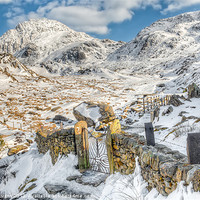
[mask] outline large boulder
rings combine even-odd
[[[84,102],[73,108],[73,113],[75,117],[78,121],[86,121],[88,125],[88,127],[95,126],[100,123],[108,123],[116,118],[112,107],[106,104],[102,103],[94,104],[96,103],[88,102]]]
[[[200,88],[194,83],[188,86],[188,98],[199,98],[200,96]]]

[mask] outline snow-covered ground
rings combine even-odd
[[[182,95],[188,85],[194,81],[199,86],[199,68],[200,64],[199,51],[200,47],[199,38],[199,12],[181,14],[176,17],[158,21],[141,31],[134,40],[127,43],[95,39],[84,33],[75,32],[59,22],[45,19],[33,20],[19,24],[16,28],[5,33],[0,39],[1,51],[9,50],[21,61],[29,66],[28,69],[12,56],[8,56],[8,62],[2,59],[0,65],[0,135],[5,143],[0,154],[0,165],[4,162],[9,164],[4,181],[0,184],[0,191],[12,196],[24,194],[20,199],[32,199],[31,193],[40,192],[47,194],[43,187],[45,183],[65,184],[75,188],[79,186],[66,181],[67,176],[79,174],[75,167],[77,159],[73,154],[66,158],[60,158],[54,167],[51,163],[49,154],[43,155],[38,154],[35,143],[27,145],[28,140],[34,140],[35,132],[42,128],[51,132],[61,129],[60,124],[53,121],[54,115],[61,115],[67,118],[63,128],[72,127],[76,122],[72,112],[73,108],[83,101],[103,102],[111,105],[120,121],[124,130],[130,133],[136,132],[144,136],[144,123],[150,121],[150,117],[147,113],[144,117],[133,111],[132,107],[138,96],[155,93],[163,96],[176,93]],[[155,130],[156,143],[160,143],[186,154],[186,140],[188,132],[199,132],[200,128],[199,99],[182,100],[182,105],[178,107],[171,106],[173,110],[170,114],[162,115],[170,106],[161,106],[159,116],[153,123]],[[200,199],[200,193],[193,193],[191,186],[185,187],[181,183],[175,191],[167,197],[160,196],[156,190],[149,192],[145,189],[146,184],[141,176],[138,164],[135,173],[129,176],[124,176],[117,174],[110,176],[106,183],[95,189],[85,185],[81,190],[90,191],[96,199],[162,199],[182,199]],[[7,157],[8,149],[16,145],[26,145],[28,152],[15,156]],[[23,193],[32,183],[35,187],[31,192]],[[26,185],[21,192],[22,185]],[[44,74],[47,78],[40,76]]]
[[[65,128],[73,126],[76,121],[72,113],[72,108],[84,101],[107,102],[112,105],[118,118],[120,118],[123,129],[130,133],[135,132],[144,135],[144,130],[136,126],[143,127],[145,122],[150,121],[150,116],[146,115],[139,117],[138,113],[131,111],[131,103],[136,100],[138,95],[149,93],[154,93],[157,84],[161,82],[161,78],[149,76],[145,79],[140,76],[133,77],[116,73],[111,73],[105,70],[101,75],[83,76],[59,77],[54,79],[58,82],[48,82],[50,83],[29,81],[25,83],[9,83],[8,87],[1,90],[2,93],[0,110],[2,114],[0,128],[0,132],[7,145],[1,153],[1,162],[6,162],[10,163],[6,173],[6,179],[0,185],[0,191],[12,196],[21,195],[20,199],[33,199],[31,195],[38,192],[47,195],[46,191],[43,187],[46,183],[68,185],[68,186],[90,192],[94,194],[93,199],[117,199],[116,194],[120,199],[134,199],[135,195],[140,199],[164,199],[168,200],[180,197],[185,200],[199,198],[200,194],[192,191],[191,186],[185,187],[181,183],[174,192],[167,197],[159,195],[155,189],[148,193],[145,188],[146,184],[141,176],[139,166],[137,168],[134,174],[127,176],[123,176],[119,174],[112,175],[107,179],[106,184],[101,184],[96,190],[90,186],[85,186],[81,188],[77,185],[66,180],[68,176],[80,174],[74,167],[77,163],[77,159],[73,154],[59,159],[54,167],[51,163],[49,153],[45,155],[40,155],[37,150],[35,142],[33,143],[28,152],[17,156],[7,157],[8,148],[15,146],[17,144],[25,144],[28,139],[34,140],[35,132],[42,125],[48,129],[53,127],[59,129],[61,124],[54,124],[52,120],[58,114],[62,115],[69,119],[64,125]],[[177,108],[173,106],[173,112],[168,115],[162,116],[162,112],[170,106],[165,106],[161,107],[159,118],[154,121],[155,133],[156,142],[164,144],[172,149],[180,151],[186,155],[186,140],[188,132],[198,131],[200,126],[199,121],[200,115],[198,111],[200,108],[199,99],[194,98],[189,101],[185,100],[181,100],[183,104]],[[22,192],[33,184],[37,184],[35,188],[29,192],[24,193]],[[182,114],[188,119],[181,124],[177,125],[182,120],[182,116],[179,116],[181,111],[186,111]],[[23,184],[27,184],[21,193],[19,191]],[[16,142],[18,137],[22,140]],[[129,124],[130,119],[133,123]],[[127,190],[123,189],[124,185]],[[132,196],[130,198],[126,195]]]
[[[110,176],[106,181],[106,183],[101,195],[100,200],[111,200],[109,199],[116,200],[175,200],[173,199],[182,200],[198,200],[200,197],[200,193],[198,193],[194,192],[191,185],[187,187],[183,186],[183,182],[180,182],[176,190],[166,197],[159,194],[157,190],[153,188],[150,192],[146,189],[147,185],[147,184],[143,179],[141,175],[141,170],[138,161],[136,161],[136,168],[134,173],[130,175],[122,175],[118,173]]]

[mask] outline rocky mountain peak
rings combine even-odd
[[[1,38],[0,36],[0,52],[6,53],[10,53],[14,54],[22,48],[23,48],[30,43],[41,43],[42,39],[44,44],[46,42],[57,42],[54,40],[52,41],[52,38],[49,38],[54,36],[54,39],[56,39],[63,40],[67,38],[71,41],[71,38],[79,38],[81,39],[86,38],[90,38],[90,36],[84,33],[79,33],[74,31],[65,25],[55,20],[44,19],[33,19],[18,24],[15,29],[10,30],[5,33]],[[60,37],[64,37],[62,38],[60,39]]]
[[[49,32],[66,31],[73,32],[73,30],[69,28],[65,25],[60,22],[59,22],[55,20],[51,20],[44,18],[40,19],[31,19],[28,21],[23,22],[18,24],[15,29],[19,32],[26,32],[30,33],[32,31],[36,31],[40,33],[45,32]]]

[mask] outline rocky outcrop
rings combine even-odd
[[[123,174],[130,174],[134,172],[135,168],[135,163],[136,157],[139,157],[139,163],[141,167],[141,172],[143,177],[148,183],[148,189],[156,188],[162,195],[168,195],[176,189],[177,185],[180,181],[184,181],[187,186],[191,181],[193,184],[194,191],[200,191],[200,186],[199,182],[200,178],[200,165],[192,165],[188,164],[186,156],[182,154],[177,151],[174,151],[163,145],[157,143],[154,147],[152,146],[147,146],[144,137],[136,134],[128,135],[112,134],[113,144],[114,168],[114,171],[119,172]]]
[[[177,95],[172,95],[170,99],[169,104],[174,106],[177,107],[183,104],[180,100],[179,98],[181,98]]]
[[[36,51],[38,51],[38,47],[34,44],[33,43],[29,43],[26,47],[22,49],[20,53],[21,53],[21,57],[24,58],[26,58],[32,56],[37,57],[38,56],[38,52]]]
[[[42,133],[38,132],[37,132],[35,140],[36,141],[39,153],[43,153],[44,154],[48,152],[46,151],[50,151],[50,154],[52,159],[52,163],[55,164],[58,158],[59,154],[67,156],[70,152],[75,153],[75,140],[74,129],[72,128],[68,129],[64,129],[60,131],[58,131],[50,135],[48,135],[45,137]]]
[[[66,63],[68,59],[69,60],[73,62],[80,62],[86,59],[86,56],[84,52],[82,51],[81,51],[80,47],[74,47],[74,48],[67,50],[69,51],[64,52],[62,58],[61,56],[61,61],[62,59],[63,63]]]
[[[88,127],[95,126],[97,122],[98,123],[107,123],[114,120],[116,118],[112,107],[106,104],[101,103],[97,104],[90,102],[84,102],[73,108],[73,113],[75,117],[78,121],[86,121],[88,125]]]
[[[166,109],[168,110],[163,111],[162,116],[168,115],[172,113],[173,112],[173,108],[174,107],[170,106]]]
[[[188,86],[188,96],[189,100],[191,98],[200,98],[200,88],[194,83],[192,83],[192,84]]]

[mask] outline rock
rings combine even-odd
[[[37,51],[38,49],[38,48],[35,44],[31,43],[29,43],[26,47],[21,50],[22,52],[21,58],[25,58],[33,56],[35,56],[39,55]]]
[[[183,114],[181,121],[181,123],[183,123],[187,121],[187,116],[186,118]]]
[[[200,88],[194,83],[192,83],[192,84],[188,86],[188,96],[189,100],[191,98],[199,98],[200,96]]]
[[[91,69],[80,69],[82,70],[78,70],[78,73],[82,75],[83,74],[90,74],[92,72]]]
[[[195,192],[200,192],[200,169],[196,171],[195,172],[193,178],[192,177],[193,188]]]
[[[91,194],[89,193],[84,192],[75,190],[76,189],[72,189],[67,186],[59,185],[54,185],[48,184],[44,186],[45,190],[50,194],[54,195],[59,194],[63,196],[79,199],[85,199],[91,196]]]
[[[6,169],[7,167],[3,168],[0,168],[0,185],[1,183],[2,182],[4,178],[6,173]]]
[[[5,143],[1,135],[0,137],[0,151],[5,145]]]
[[[170,99],[169,104],[174,106],[177,107],[183,104],[179,99],[180,98],[179,95],[172,95]]]
[[[81,51],[80,47],[74,47],[70,49],[63,53],[63,57],[62,55],[61,60],[64,62],[62,63],[66,63],[69,59],[72,62],[80,62],[86,59],[86,54],[82,51]]]
[[[81,174],[83,175],[75,176],[71,176],[67,178],[68,181],[72,181],[74,180],[78,183],[82,185],[89,185],[94,187],[98,187],[101,183],[104,183],[109,175],[110,174],[100,173],[102,172],[97,172],[89,170],[86,171]]]
[[[165,84],[163,83],[159,84],[156,86],[162,88],[165,87]]]
[[[9,156],[16,154],[21,151],[24,150],[28,149],[28,147],[23,145],[19,145],[15,146],[9,149],[8,153],[8,157]]]
[[[33,143],[33,141],[29,139],[26,139],[29,144],[29,145]]]
[[[56,115],[53,119],[53,121],[67,121],[69,120],[65,117],[61,115]]]
[[[167,162],[161,165],[160,166],[160,171],[162,176],[165,177],[173,177],[176,172],[178,165],[176,163],[172,162]]]
[[[163,111],[162,116],[168,115],[173,112],[173,107],[171,106],[169,106],[166,111]]]
[[[176,174],[175,174],[173,179],[178,182],[182,181],[182,180],[186,181],[187,177],[187,175],[188,171],[192,169],[192,166],[191,165],[181,164],[179,165],[178,165],[177,169]]]
[[[119,133],[117,134],[121,133],[121,125],[119,119],[114,119],[116,120],[112,121],[109,127],[109,129],[111,133],[112,134]]]
[[[67,186],[60,185],[56,185],[46,184],[48,185],[44,185],[45,190],[50,194],[55,195],[59,193],[65,189],[69,187]]]
[[[192,166],[194,167],[187,172],[186,184],[188,184],[188,186],[193,179],[195,172],[200,169],[200,168],[197,164],[196,166],[194,165]]]
[[[75,117],[78,121],[86,121],[88,125],[88,127],[95,126],[97,122],[98,123],[102,122],[103,123],[107,123],[115,119],[115,115],[112,107],[106,104],[101,103],[97,104],[90,102],[84,102],[73,108],[73,113]]]
[[[181,116],[182,118],[183,114],[187,114],[189,112],[183,111],[181,111],[178,116]]]
[[[73,175],[75,176],[70,176],[65,179],[68,181],[74,181],[82,176],[83,175]]]
[[[62,108],[59,106],[52,108],[51,111],[54,112]]]
[[[134,123],[133,119],[129,118],[128,117],[125,121],[126,124],[131,125]]]
[[[34,183],[32,185],[27,188],[24,192],[28,192],[32,190],[38,186]]]

